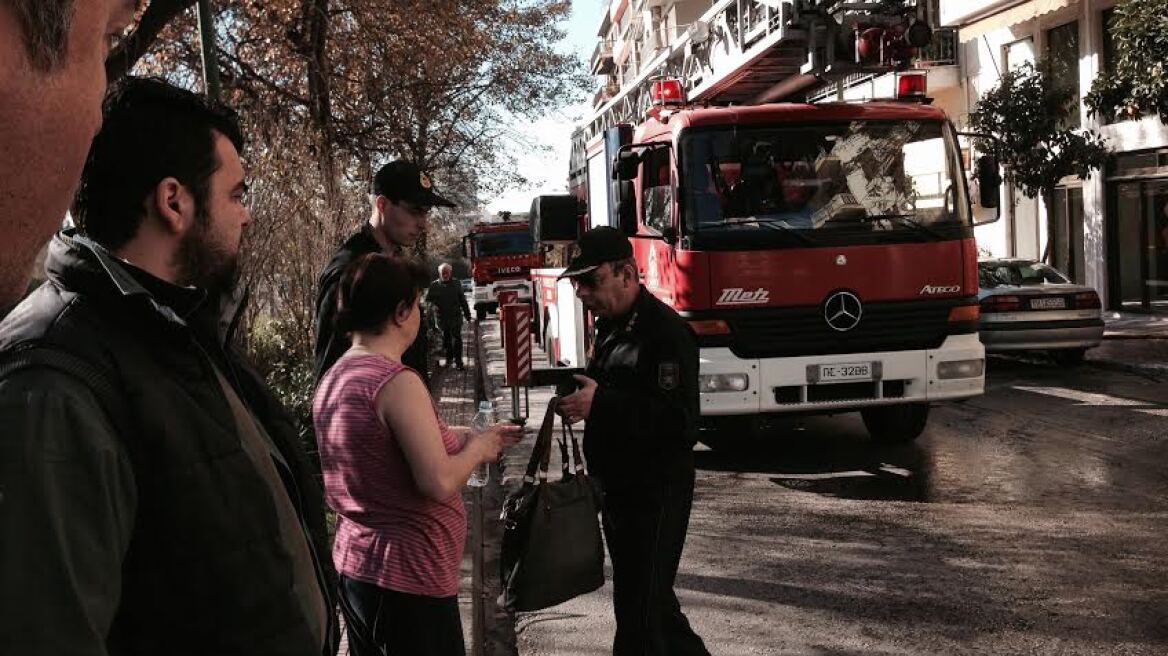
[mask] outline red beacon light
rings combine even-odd
[[[914,73],[902,73],[897,76],[897,88],[896,95],[897,99],[908,100],[922,100],[926,98],[927,88],[927,81],[926,74],[922,72],[916,72]]]
[[[685,94],[683,85],[681,80],[677,78],[661,78],[652,81],[650,92],[652,104],[656,106],[680,106],[685,104]]]

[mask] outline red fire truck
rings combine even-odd
[[[859,411],[872,437],[881,442],[911,441],[925,429],[930,404],[980,395],[984,388],[984,352],[977,334],[979,317],[974,218],[958,135],[946,114],[924,102],[924,74],[904,74],[898,81],[898,98],[887,102],[806,104],[765,102],[793,77],[779,76],[767,55],[799,39],[811,54],[822,50],[807,43],[825,24],[855,33],[855,47],[847,56],[875,71],[905,68],[900,59],[919,19],[909,3],[902,15],[871,17],[828,13],[828,7],[848,3],[803,3],[817,11],[764,24],[775,29],[774,42],[731,42],[720,50],[737,45],[744,53],[728,67],[707,72],[697,80],[655,76],[628,93],[644,93],[641,101],[616,98],[574,136],[570,191],[588,205],[589,224],[611,225],[630,235],[645,287],[688,319],[699,340],[703,441],[715,447],[737,438],[773,415]],[[997,163],[979,160],[980,205],[994,208],[998,195]],[[718,10],[766,3],[718,3],[701,22],[716,23]],[[634,106],[643,110],[637,126],[613,121]],[[678,56],[685,71],[685,61],[701,49],[690,42]],[[719,106],[717,103],[755,98],[765,101],[754,105]],[[832,29],[822,38],[833,45],[841,40]]]
[[[476,317],[481,321],[489,313],[498,310],[497,296],[500,291],[516,290],[520,301],[528,302],[532,299],[530,277],[530,271],[543,265],[543,255],[534,246],[528,222],[504,220],[499,222],[480,222],[475,224],[463,240],[464,253],[471,261],[474,286],[473,295]],[[503,219],[509,219],[505,212]]]

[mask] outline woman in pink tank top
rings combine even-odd
[[[339,515],[332,557],[341,579],[341,598],[352,654],[465,655],[457,601],[459,570],[467,530],[461,490],[478,464],[496,459],[503,446],[518,441],[518,429],[502,424],[473,437],[467,429],[447,427],[441,419],[419,375],[399,362],[403,351],[414,341],[420,326],[419,296],[428,281],[418,264],[373,253],[355,260],[343,274],[337,297],[337,330],[352,334],[352,347],[322,378],[314,399],[314,420],[320,451],[327,503]]]

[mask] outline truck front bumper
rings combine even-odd
[[[722,375],[719,380],[747,378],[746,389],[739,391],[704,391],[700,393],[701,415],[706,416],[744,415],[803,412],[822,413],[841,412],[872,406],[963,399],[981,395],[984,391],[984,348],[977,334],[950,335],[938,349],[757,359],[745,359],[735,356],[729,348],[703,348],[700,352],[699,376],[703,383],[711,381],[708,377]],[[870,363],[873,376],[867,379],[836,382],[814,382],[821,365],[854,365]]]

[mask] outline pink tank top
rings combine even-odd
[[[327,503],[339,515],[332,557],[339,574],[395,591],[435,597],[448,597],[458,594],[460,565],[466,536],[466,513],[460,493],[438,503],[421,494],[403,452],[394,436],[378,417],[376,399],[383,386],[408,367],[377,355],[349,353],[336,362],[322,379],[314,397],[314,421],[322,465]],[[463,448],[432,405],[417,412],[434,412],[447,454],[457,454]]]

